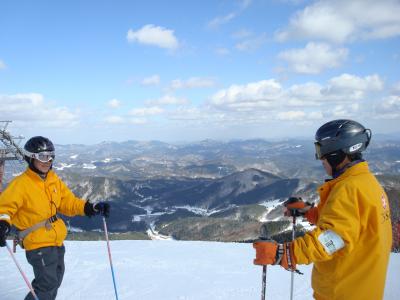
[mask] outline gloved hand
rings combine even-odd
[[[314,207],[314,204],[309,202],[304,202],[301,197],[290,197],[290,198],[282,204],[285,206],[284,215],[289,217],[292,216],[298,217],[301,216],[305,216],[306,213],[313,207]]]
[[[276,265],[278,264],[287,270],[292,271],[296,271],[296,264],[293,253],[292,244],[290,243],[279,244],[274,241],[261,241],[263,240],[253,243],[253,246],[256,250],[256,257],[254,261],[254,265]]]
[[[0,247],[5,247],[6,245],[6,239],[10,230],[10,226],[9,223],[3,220],[0,220]]]
[[[86,216],[91,217],[95,215],[101,215],[107,218],[109,217],[110,211],[110,204],[105,202],[102,202],[92,203],[88,201],[85,204],[84,211]]]

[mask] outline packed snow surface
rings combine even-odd
[[[159,241],[110,241],[119,299],[159,300],[201,300],[219,299],[234,300],[259,299],[261,295],[261,267],[253,266],[254,250],[250,244],[203,242]],[[63,282],[58,294],[57,300],[111,300],[115,298],[106,243],[102,241],[88,242],[66,242],[66,271]],[[21,276],[5,248],[0,248],[1,281],[0,300],[22,300],[28,290]],[[277,266],[269,266],[267,270],[267,282],[266,299],[290,299],[290,273]],[[400,253],[391,255],[384,300],[400,299],[400,286],[398,280],[400,273]],[[295,275],[295,284],[294,299],[299,300],[312,299],[312,290],[310,284],[311,266],[298,266],[304,275]],[[33,278],[31,267],[26,261],[24,250],[17,249],[16,257],[29,278]]]

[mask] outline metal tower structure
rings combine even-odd
[[[22,149],[19,144],[23,138],[21,137],[15,137],[10,134],[7,130],[7,128],[11,121],[0,121],[0,192],[1,192],[3,176],[4,174],[4,167],[5,161],[23,161],[24,154]]]

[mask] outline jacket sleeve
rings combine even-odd
[[[11,224],[11,221],[14,215],[23,204],[23,199],[21,191],[18,187],[18,182],[14,179],[8,186],[0,195],[0,220],[4,220]]]
[[[58,209],[60,213],[64,214],[64,215],[72,217],[72,216],[79,215],[84,216],[84,206],[86,202],[86,201],[75,196],[72,192],[60,178],[61,192],[61,198],[60,205]]]
[[[359,238],[360,226],[360,215],[358,206],[357,189],[349,184],[344,183],[332,190],[326,203],[320,212],[319,219],[317,223],[317,228],[302,237],[298,238],[294,241],[294,254],[297,264],[308,264],[313,262],[329,260],[336,256],[341,256],[352,251]]]

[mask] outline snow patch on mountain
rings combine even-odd
[[[130,169],[123,165],[119,165],[121,166],[113,167],[108,169],[111,173],[126,172],[130,172]]]
[[[76,164],[59,163],[59,166],[53,166],[54,168],[55,169],[60,171],[65,169],[66,168],[70,168],[74,166]]]
[[[87,169],[96,169],[97,167],[92,163],[83,163],[83,164],[82,168]]]
[[[198,215],[205,216],[209,216],[213,214],[221,212],[237,207],[237,205],[230,205],[223,209],[211,209],[211,210],[203,208],[184,205],[186,206],[175,206],[174,209],[184,209],[188,211],[192,212]]]
[[[71,226],[70,226],[68,226],[68,232],[83,232],[85,231],[80,228]]]
[[[170,240],[168,241],[175,240],[172,237],[160,234],[159,232],[155,230],[155,227],[154,222],[150,224],[150,228],[147,230],[147,234],[151,240],[165,240],[163,241]]]

